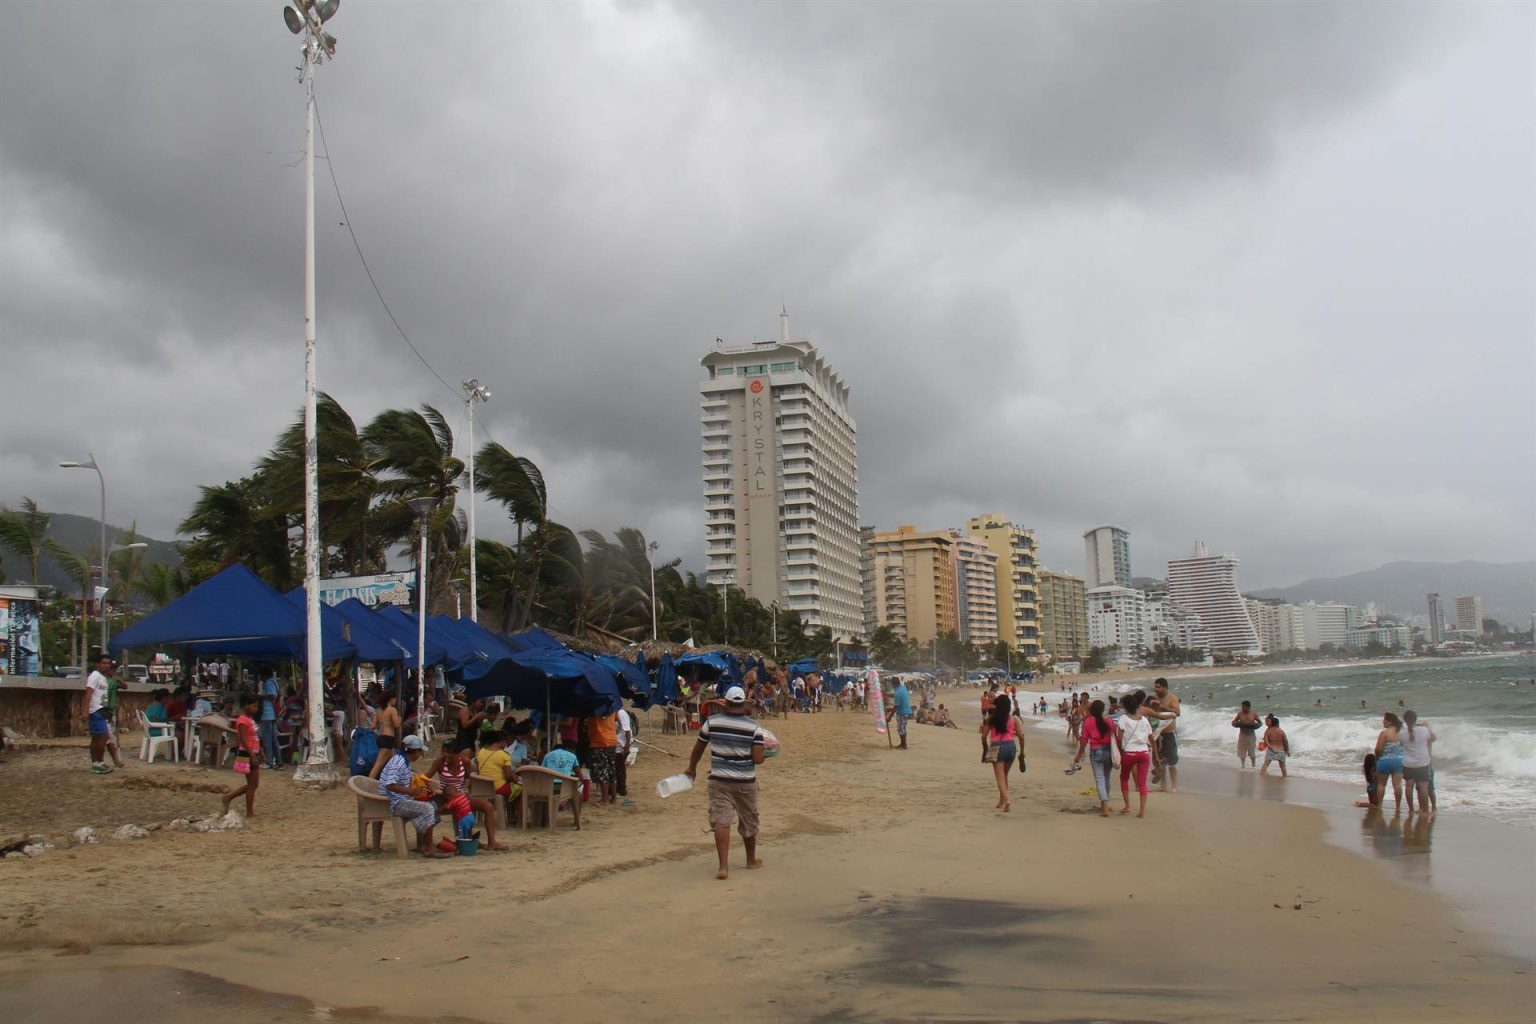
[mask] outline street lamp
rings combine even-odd
[[[467,471],[470,489],[467,513],[469,548],[469,589],[471,601],[471,620],[477,623],[478,607],[478,584],[476,539],[474,457],[475,453],[474,432],[474,403],[489,401],[492,392],[480,385],[477,379],[471,378],[462,382],[468,419],[468,448]]]
[[[418,497],[405,502],[419,520],[420,543],[417,564],[418,620],[417,671],[418,675],[417,734],[425,743],[426,714],[425,691],[424,655],[426,623],[428,551],[427,545],[429,516],[437,506],[437,499],[430,497]]]
[[[658,638],[658,623],[655,576],[655,566],[654,561],[656,552],[660,546],[658,541],[651,541],[648,545],[648,560],[650,571],[650,588],[652,619],[652,637],[654,643]]]
[[[449,584],[453,589],[455,600],[455,619],[462,618],[461,598],[464,590],[465,585],[468,581],[463,577],[450,579]]]
[[[150,546],[144,542],[136,542],[124,545],[113,544],[108,550],[102,566],[102,579],[104,594],[102,601],[103,609],[105,615],[105,592],[110,591],[111,586],[110,555],[121,551],[140,550],[145,550]],[[126,611],[125,613],[125,625],[126,623]]]
[[[305,211],[304,273],[305,277],[305,388],[304,561],[306,637],[306,686],[308,750],[304,768],[295,776],[317,777],[325,773],[319,766],[327,764],[325,735],[320,597],[319,592],[321,545],[319,534],[319,497],[317,439],[314,184],[314,66],[334,57],[337,40],[323,27],[337,12],[341,0],[293,0],[283,7],[283,20],[291,33],[302,36],[300,78],[306,90]]]
[[[729,573],[721,576],[723,611],[723,643],[729,645],[728,598],[729,586],[736,581],[736,575]]]
[[[103,563],[101,577],[104,586],[106,582],[106,565],[108,549],[106,535],[107,528],[106,515],[106,488],[104,476],[92,453],[88,453],[88,458],[85,462],[73,461],[66,461],[58,463],[61,468],[76,468],[92,470],[98,475],[100,490],[100,550]],[[100,650],[103,655],[107,654],[108,634],[108,627],[104,597],[100,602]]]

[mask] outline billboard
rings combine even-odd
[[[321,580],[319,586],[321,600],[328,605],[334,605],[351,598],[356,598],[367,606],[391,605],[410,606],[413,599],[416,577],[415,571],[361,576],[335,577]]]
[[[0,598],[0,675],[37,676],[40,670],[41,638],[38,601],[13,598]]]

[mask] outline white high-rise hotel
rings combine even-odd
[[[1203,543],[1197,543],[1192,558],[1169,560],[1167,579],[1169,601],[1200,616],[1212,651],[1254,655],[1262,654],[1258,636],[1235,582],[1236,558],[1229,555],[1209,555]]]
[[[849,389],[806,340],[790,340],[787,314],[781,314],[780,340],[712,351],[701,360],[709,376],[700,385],[708,583],[715,586],[730,584],[766,605],[797,611],[805,622],[830,628],[834,636],[853,636],[863,633],[857,490],[856,426],[848,410]]]

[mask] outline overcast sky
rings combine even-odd
[[[1083,530],[1108,521],[1131,530],[1134,571],[1158,576],[1197,539],[1240,556],[1245,590],[1365,569],[1393,559],[1536,558],[1536,290],[1534,9],[1527,5],[1299,4],[372,4],[347,0],[332,25],[341,49],[316,80],[333,166],[365,253],[398,319],[445,379],[476,376],[494,391],[480,430],[543,467],[557,518],[574,527],[638,526],[693,569],[703,564],[697,362],[719,336],[735,344],[776,336],[779,304],[850,384],[858,431],[863,521],[936,529],[994,509],[1036,529],[1046,565],[1081,574]],[[111,520],[168,539],[203,485],[243,476],[302,405],[303,94],[277,0],[254,3],[8,3],[0,53],[0,501],[96,516],[95,478],[55,466],[93,450],[108,475]],[[461,423],[462,409],[396,336],[353,251],[323,162],[317,162],[320,380],[361,423],[383,408],[433,402]],[[509,537],[504,518],[483,505],[481,535]]]

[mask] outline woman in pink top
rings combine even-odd
[[[237,759],[249,767],[244,784],[230,790],[222,799],[223,809],[226,814],[233,800],[244,794],[247,818],[254,817],[254,800],[259,784],[260,767],[262,762],[261,749],[255,717],[259,708],[259,700],[254,694],[241,697],[242,711],[233,724],[237,740]]]
[[[1007,784],[1007,774],[1018,754],[1017,721],[1011,713],[1011,701],[1005,696],[1001,696],[993,701],[989,714],[980,729],[988,745],[996,745],[998,749],[996,761],[992,765],[999,794],[997,809],[1006,812],[1011,809]]]
[[[1075,771],[1080,764],[1087,749],[1103,817],[1109,817],[1110,782],[1113,765],[1113,753],[1112,744],[1118,734],[1115,725],[1105,715],[1105,706],[1103,700],[1094,700],[1089,707],[1087,716],[1083,722],[1078,750],[1071,771]]]

